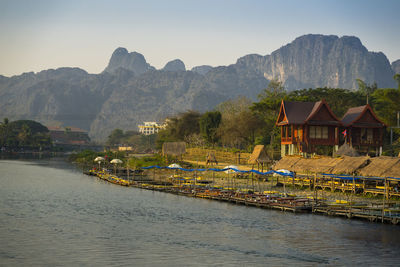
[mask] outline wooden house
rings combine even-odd
[[[323,100],[316,102],[288,102],[282,100],[281,106],[277,120],[276,125],[281,128],[281,156],[301,154],[304,155],[314,153],[317,147],[322,146],[331,146],[334,152],[338,149],[339,141],[339,128],[342,124],[339,120],[333,113],[325,100]]]
[[[383,139],[383,133],[386,126],[376,115],[373,111],[371,107],[367,103],[367,105],[351,108],[350,107],[341,120],[343,127],[342,131],[346,143],[355,148],[359,151],[368,153],[373,151],[377,155],[381,155],[382,151]]]

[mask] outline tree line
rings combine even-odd
[[[48,128],[37,122],[30,120],[25,120],[9,121],[8,118],[4,118],[2,123],[0,121],[0,147],[1,151],[9,151],[22,150],[32,150],[37,151],[46,150],[50,149],[51,145],[51,141]]]
[[[201,113],[194,111],[186,111],[170,119],[167,129],[158,132],[156,143],[159,149],[164,141],[184,141],[193,146],[216,146],[251,151],[255,145],[261,144],[272,150],[280,150],[280,130],[275,125],[282,99],[286,101],[307,101],[314,102],[325,99],[335,114],[340,118],[344,115],[348,108],[370,104],[380,119],[388,125],[387,133],[390,126],[395,126],[397,122],[397,111],[400,111],[400,78],[398,74],[395,79],[399,84],[399,88],[379,88],[376,83],[368,84],[361,80],[357,80],[358,84],[358,90],[353,90],[337,88],[328,88],[304,89],[288,92],[284,88],[282,83],[276,79],[271,80],[267,88],[262,91],[255,103],[245,97],[241,97],[223,102],[212,111]],[[385,135],[386,150],[390,154],[398,153],[400,149],[400,129],[394,129],[394,144],[389,147],[389,134]]]

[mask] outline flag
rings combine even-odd
[[[345,138],[347,134],[347,129],[342,132],[342,133],[344,136]]]

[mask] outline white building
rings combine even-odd
[[[161,129],[165,129],[166,125],[166,123],[160,124],[156,122],[144,122],[144,124],[142,125],[138,125],[139,131],[140,133],[145,135],[149,135],[157,133]]]

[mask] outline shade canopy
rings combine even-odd
[[[183,168],[178,164],[174,163],[168,166],[170,168]]]
[[[109,162],[113,164],[118,164],[123,163],[123,161],[119,159],[114,159]]]
[[[97,157],[93,160],[96,162],[100,162],[105,160],[105,158],[98,156],[100,157]]]
[[[277,170],[277,172],[285,174],[290,174],[292,173],[288,170],[284,169],[279,169],[281,170]],[[283,176],[277,173],[274,173],[273,176]]]
[[[237,171],[231,170],[232,169],[238,170],[238,167],[234,165],[230,165],[225,167],[224,168],[224,169],[228,169],[230,170],[226,170],[225,173],[233,173]]]

